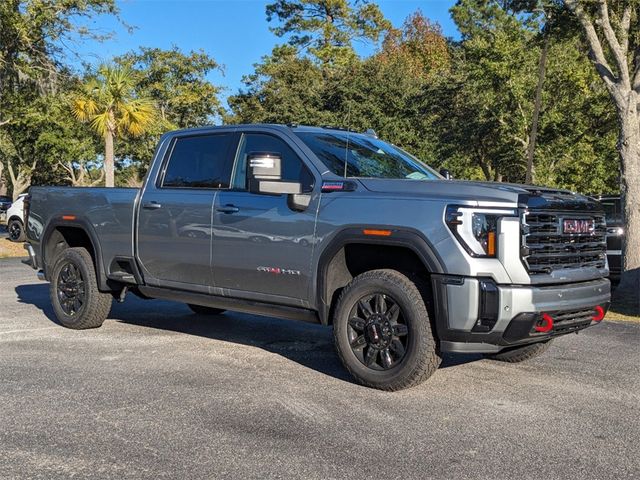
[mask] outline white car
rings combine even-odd
[[[21,194],[13,203],[6,213],[7,222],[9,237],[10,240],[16,242],[24,242],[26,237],[25,236],[24,213],[23,214],[24,203],[24,199],[28,194]]]

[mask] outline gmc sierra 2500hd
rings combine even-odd
[[[99,327],[107,317],[113,298],[123,301],[127,290],[145,298],[163,298],[187,303],[196,314],[216,314],[231,310],[332,324],[337,351],[346,368],[362,385],[395,391],[421,383],[439,367],[441,352],[475,352],[501,361],[518,362],[544,352],[554,338],[601,322],[610,303],[604,213],[597,201],[566,191],[518,185],[447,180],[410,154],[369,134],[326,128],[273,125],[239,125],[170,132],[162,137],[142,189],[33,187],[27,200],[27,251],[39,277],[50,282],[51,302],[61,325],[78,329]]]

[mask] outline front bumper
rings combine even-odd
[[[597,305],[606,312],[610,301],[610,281],[605,278],[584,282],[545,286],[496,285],[492,280],[441,275],[433,275],[432,281],[436,327],[442,351],[477,353],[496,353],[507,347],[534,343],[583,329],[599,322],[592,320]],[[535,326],[540,324],[542,312],[554,318],[553,328],[548,331],[536,331]]]

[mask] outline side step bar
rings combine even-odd
[[[139,291],[146,296],[153,298],[170,300],[239,312],[264,316],[271,316],[286,319],[303,321],[311,323],[320,323],[319,317],[315,311],[302,308],[283,306],[241,299],[202,294],[171,289],[146,286],[138,286]]]

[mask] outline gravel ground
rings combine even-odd
[[[215,317],[196,316],[181,304],[128,297],[124,304],[114,304],[109,320],[99,329],[87,331],[66,330],[54,322],[48,298],[48,284],[36,281],[34,272],[14,258],[0,261],[0,479],[135,478],[196,478],[262,479],[266,478],[575,479],[640,479],[640,324],[605,322],[578,335],[559,338],[545,356],[519,365],[502,364],[472,356],[451,356],[427,383],[405,392],[385,393],[353,385],[333,351],[330,328],[233,313]]]

